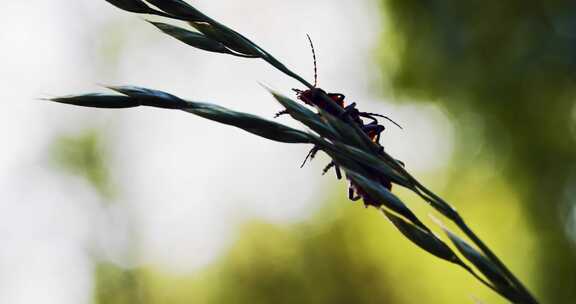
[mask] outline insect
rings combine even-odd
[[[315,49],[312,41],[309,35],[307,37],[312,51],[314,66],[314,83],[313,88],[305,90],[295,89],[291,89],[295,92],[298,99],[311,106],[317,107],[336,117],[349,116],[351,120],[361,127],[369,126],[366,131],[366,132],[378,129],[385,127],[378,124],[376,117],[385,118],[400,128],[402,127],[386,116],[379,114],[359,111],[356,107],[356,103],[345,106],[345,95],[338,93],[328,93],[317,86],[318,82],[317,63]],[[327,95],[332,101],[336,105],[343,110],[343,114],[335,110],[333,106],[328,105],[328,101],[322,95]],[[367,118],[372,120],[371,124],[365,125],[362,120],[361,117]],[[288,113],[286,110],[275,113],[275,118]]]
[[[313,43],[309,35],[307,37],[312,51],[314,66],[314,87],[306,90],[293,89],[298,99],[304,102],[305,104],[319,108],[328,113],[336,117],[344,118],[346,115],[354,123],[376,144],[382,149],[379,142],[381,133],[385,130],[385,127],[379,123],[376,117],[381,117],[391,122],[402,129],[400,125],[388,117],[377,113],[363,112],[357,109],[355,102],[348,105],[345,104],[345,95],[338,93],[329,93],[318,87],[317,61]],[[372,204],[367,194],[361,188],[351,181],[348,193],[349,199],[356,201],[363,197],[366,205]],[[342,178],[340,167],[332,160],[323,170],[321,174],[325,174],[332,168],[334,168],[338,179]],[[302,168],[308,160],[312,160],[320,149],[315,145],[308,153],[301,166]],[[391,188],[391,181],[384,179],[380,181],[383,186],[390,190]],[[275,118],[289,113],[285,110],[275,114]],[[324,96],[327,96],[334,104],[330,106]],[[363,118],[369,119],[370,123],[364,123]],[[335,110],[334,105],[342,109],[342,111]]]
[[[357,125],[362,129],[373,142],[379,145],[380,135],[386,128],[379,124],[376,117],[384,118],[393,123],[400,128],[403,128],[389,117],[379,114],[359,111],[356,107],[356,102],[345,106],[345,95],[338,93],[328,93],[318,87],[317,63],[315,49],[312,41],[309,35],[307,36],[312,51],[314,66],[314,83],[313,88],[305,90],[295,89],[291,89],[295,92],[298,99],[311,106],[317,107],[336,117],[342,117],[347,116]],[[315,146],[308,154],[301,166],[302,168],[308,159],[313,159],[319,149]],[[339,180],[341,177],[338,166],[331,163],[322,171],[325,173],[334,165]],[[329,105],[327,100],[322,95],[327,96],[344,112],[336,111],[333,106]],[[275,113],[275,118],[288,113],[286,110]],[[362,120],[363,117],[372,120],[366,125]]]

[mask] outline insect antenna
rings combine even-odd
[[[317,87],[317,63],[315,49],[311,38],[307,33],[306,35],[307,37],[312,51],[314,67],[314,87]]]
[[[374,113],[363,112],[360,114],[364,114],[366,115],[380,117],[385,119],[391,122],[397,126],[398,128],[403,129],[400,125],[390,118],[386,116],[380,114]]]
[[[309,152],[306,157],[302,164],[301,164],[300,168],[304,167],[304,166],[309,158],[311,161],[319,150],[320,149],[316,146],[314,146]]]

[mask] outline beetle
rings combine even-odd
[[[307,37],[312,51],[314,66],[314,83],[313,87],[306,90],[292,89],[296,94],[297,98],[308,105],[319,108],[328,113],[336,117],[344,118],[345,115],[364,132],[372,142],[379,146],[382,151],[383,149],[379,142],[381,133],[385,130],[385,127],[379,123],[377,117],[383,118],[391,122],[402,129],[400,125],[388,117],[380,114],[360,111],[356,107],[356,102],[345,105],[345,95],[338,93],[329,93],[318,87],[317,67],[317,63],[315,51],[311,38],[308,34]],[[363,197],[366,205],[375,205],[366,193],[357,185],[351,181],[348,191],[349,200],[356,201]],[[339,167],[333,160],[321,171],[324,176],[333,166],[338,179],[343,178]],[[308,160],[312,160],[320,149],[319,147],[315,146],[308,153],[301,166],[302,168]],[[388,179],[382,178],[380,182],[384,187],[390,190],[392,185]],[[275,114],[274,119],[289,112],[286,109]],[[325,97],[326,95],[335,104],[329,105]],[[362,118],[370,119],[370,123],[365,123]],[[343,110],[338,112],[334,106],[335,105]]]
[[[377,120],[375,117],[385,118],[400,128],[402,127],[388,117],[377,113],[362,112],[357,109],[355,102],[345,106],[345,95],[338,93],[328,93],[317,86],[318,82],[317,65],[316,55],[313,43],[309,35],[307,37],[312,51],[314,67],[314,83],[312,88],[306,90],[292,89],[295,92],[298,99],[311,106],[317,107],[336,117],[340,117],[346,115],[361,128],[366,126],[368,131],[384,128],[383,126],[379,125]],[[343,110],[343,114],[333,108],[335,107],[329,105],[327,100],[322,96],[328,96],[332,101],[336,105]],[[275,114],[275,118],[288,113],[286,109]],[[372,120],[372,123],[365,125],[361,118],[367,118]]]
[[[338,93],[328,93],[317,86],[318,82],[317,71],[317,63],[315,49],[312,41],[309,35],[307,37],[312,51],[314,67],[314,84],[312,88],[306,90],[292,89],[296,94],[297,98],[306,104],[312,106],[317,107],[334,116],[343,118],[346,115],[363,130],[373,142],[379,145],[380,135],[386,128],[379,124],[376,117],[380,117],[390,121],[400,128],[401,126],[388,117],[380,114],[367,112],[362,112],[357,109],[355,102],[345,106],[345,95]],[[318,151],[318,147],[313,147],[308,154],[301,166],[302,168],[308,159],[313,159]],[[331,167],[335,167],[338,179],[341,179],[340,169],[334,163],[330,163],[323,171],[325,174]],[[328,101],[323,96],[328,96],[336,106],[342,109],[342,112],[335,110],[334,106],[328,105]],[[274,118],[288,113],[285,109],[275,114]],[[372,121],[366,125],[361,118],[366,118]]]

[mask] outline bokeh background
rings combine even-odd
[[[478,303],[507,303],[460,269],[424,253],[403,238],[378,212],[345,200],[346,183],[319,173],[328,160],[321,156],[303,169],[298,168],[309,147],[275,143],[180,112],[155,109],[104,110],[79,108],[38,100],[68,94],[103,91],[102,85],[136,85],[163,90],[193,100],[206,101],[271,118],[280,108],[258,82],[288,93],[299,85],[260,61],[197,51],[169,38],[143,21],[146,17],[127,14],[102,0],[0,1],[0,65],[2,109],[0,123],[0,303],[116,304],[149,303]],[[404,126],[403,132],[389,125],[382,140],[388,152],[406,163],[407,169],[458,209],[474,229],[544,303],[574,303],[576,297],[576,110],[574,99],[576,56],[576,5],[570,1],[276,0],[190,0],[198,9],[250,37],[304,77],[312,78],[312,60],[305,34],[312,35],[318,56],[319,85],[327,90],[341,92],[365,110],[387,114]],[[432,210],[397,187],[395,191],[424,219]],[[300,128],[286,117],[280,121]]]

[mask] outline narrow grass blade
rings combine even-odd
[[[314,144],[332,158],[334,162],[342,167],[361,175],[366,176],[370,176],[371,174],[368,170],[353,157],[346,153],[342,153],[333,143],[328,141],[321,137],[317,136],[313,134],[308,134]]]
[[[405,177],[401,175],[389,166],[383,161],[381,159],[354,147],[344,144],[338,141],[335,141],[334,144],[337,149],[342,153],[346,153],[351,158],[356,160],[364,165],[369,170],[377,172],[379,175],[384,176],[392,181],[397,184],[411,189],[413,186]]]
[[[441,227],[461,254],[471,263],[493,284],[494,290],[514,303],[531,303],[531,301],[522,298],[523,297],[498,268],[498,267],[479,251],[470,245],[451,231],[437,220],[436,220]]]
[[[157,7],[161,10],[169,14],[180,18],[185,20],[192,21],[207,22],[211,19],[184,1],[178,0],[147,0],[145,1]]]
[[[138,0],[104,0],[111,4],[123,10],[135,13],[148,14],[155,14],[158,12],[157,11],[148,6],[144,1]]]
[[[209,38],[202,34],[195,32],[190,31],[179,27],[168,24],[158,22],[154,22],[148,21],[153,25],[159,29],[164,33],[175,38],[184,43],[193,47],[207,51],[221,53],[233,54],[226,46],[219,42]]]
[[[128,108],[140,106],[140,103],[136,100],[130,97],[108,94],[94,93],[89,94],[74,95],[48,99],[51,101],[67,104],[86,107],[105,108]]]
[[[246,131],[274,141],[289,143],[311,143],[310,136],[306,133],[260,117],[250,114],[231,110],[214,104],[187,101],[165,92],[150,89],[131,86],[110,87],[109,88],[124,95],[100,94],[89,94],[54,98],[49,100],[62,103],[80,106],[102,108],[127,108],[141,106],[148,106],[171,109],[180,109],[190,113],[195,114],[204,118],[240,128]]]
[[[271,140],[288,143],[310,143],[310,137],[306,133],[283,125],[248,113],[238,112],[213,104],[194,102],[188,102],[188,106],[182,110],[215,121],[240,128],[246,131]]]
[[[267,89],[280,104],[285,107],[289,114],[295,119],[301,122],[308,127],[320,135],[327,138],[332,139],[338,138],[338,133],[332,128],[321,120],[320,116],[304,106],[281,94],[267,88]]]
[[[359,134],[356,129],[347,122],[342,119],[338,118],[319,108],[318,110],[323,120],[334,129],[338,132],[340,138],[342,138],[342,141],[359,148],[365,151],[370,151],[370,147],[364,139],[367,136],[364,134]]]
[[[181,109],[187,106],[187,102],[179,97],[173,95],[162,91],[156,90],[133,86],[109,86],[108,88],[117,92],[133,98],[138,101],[139,104],[143,106],[149,106],[170,109]]]
[[[382,209],[384,214],[400,232],[416,245],[431,254],[441,259],[457,264],[461,264],[460,260],[454,252],[446,244],[430,231],[422,229],[386,210]]]
[[[429,230],[402,201],[382,185],[346,168],[348,177],[361,187],[371,198],[381,205],[402,216],[418,227],[426,231]]]
[[[257,46],[238,33],[231,29],[222,25],[216,23],[202,22],[190,22],[190,25],[208,37],[209,37],[220,42],[230,49],[242,54],[255,58],[265,57],[265,54]]]

